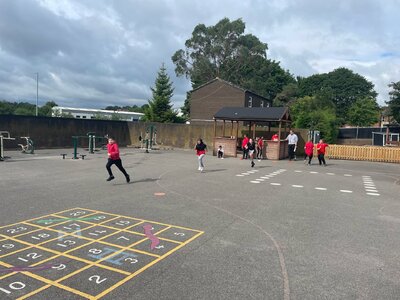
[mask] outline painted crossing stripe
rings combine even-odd
[[[326,191],[327,189],[328,188],[319,187],[315,187],[316,190],[322,190]]]
[[[314,171],[310,171],[311,174],[318,174],[318,172]]]
[[[336,175],[333,173],[325,173],[328,175]]]
[[[261,183],[258,181],[249,181],[252,183]]]
[[[270,183],[271,185],[280,186],[282,184],[280,183]]]
[[[299,173],[304,172],[300,170],[295,170],[294,172]]]
[[[366,189],[366,192],[379,192],[375,189]]]
[[[246,175],[240,174],[235,175],[239,177],[244,177]]]
[[[367,195],[377,196],[381,195],[378,193],[367,193]]]
[[[350,174],[344,174],[344,176],[349,177],[353,176]]]
[[[298,188],[302,188],[305,186],[301,185],[292,185],[292,187]]]
[[[353,191],[347,190],[340,190],[340,192],[347,193],[353,193]]]

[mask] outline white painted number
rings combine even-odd
[[[38,234],[37,236],[31,236],[32,239],[40,240],[43,239],[50,237],[50,234],[44,233],[40,233],[42,234]]]
[[[20,282],[13,282],[9,284],[9,288],[13,290],[20,290],[24,288],[25,288],[26,285],[24,283]],[[2,288],[0,288],[0,291],[5,292],[3,293],[10,294],[11,292],[12,291]]]
[[[127,258],[123,261],[130,261],[131,264],[134,264],[138,262],[138,260],[137,259],[128,257],[129,258]]]
[[[106,218],[106,216],[98,216],[94,218],[93,219],[93,220],[97,220],[98,221]]]
[[[86,212],[84,211],[78,211],[70,213],[71,216],[75,216],[75,217],[86,214]]]
[[[107,280],[107,278],[105,278],[101,279],[101,277],[97,275],[92,275],[94,276],[89,277],[89,281],[93,281],[93,280],[97,283],[95,284],[99,284]]]
[[[125,236],[121,236],[116,239],[118,240],[119,239],[123,239],[129,241],[129,238],[123,237]]]
[[[14,244],[5,244],[1,246],[3,247],[1,248],[10,249],[14,248]]]
[[[103,250],[97,249],[91,249],[90,248],[89,253],[93,253],[93,254],[97,255],[103,252],[101,251]]]
[[[130,221],[127,221],[121,220],[115,223],[117,225],[124,226],[130,224]]]
[[[175,232],[174,235],[181,236],[182,237],[186,235],[183,233]]]
[[[65,240],[61,243],[56,244],[61,247],[68,247],[73,245],[77,243],[76,242],[72,240]]]
[[[154,248],[158,249],[162,249],[165,247],[163,245],[159,245]]]
[[[60,265],[52,266],[52,269],[61,270],[65,269],[66,267],[66,265],[64,264],[58,264]]]
[[[7,232],[11,233],[12,234],[27,230],[27,228],[23,227],[18,227],[16,228],[12,228],[7,230]]]

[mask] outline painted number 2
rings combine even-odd
[[[98,275],[94,275],[88,278],[90,279],[87,280],[91,281],[95,281],[96,284],[99,284],[107,280],[107,278],[100,279],[102,278]]]

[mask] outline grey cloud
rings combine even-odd
[[[0,97],[8,100],[35,99],[36,95],[34,72],[40,72],[40,92],[42,101],[53,100],[62,105],[96,107],[102,107],[112,104],[144,104],[151,95],[150,91],[161,63],[165,63],[175,87],[174,105],[181,106],[190,87],[188,79],[175,77],[171,57],[176,50],[184,47],[184,41],[189,38],[194,27],[200,23],[211,25],[226,16],[233,20],[242,16],[247,26],[246,31],[254,34],[269,44],[269,57],[278,61],[295,75],[307,76],[316,72],[331,71],[324,68],[337,68],[336,62],[358,60],[367,63],[361,67],[354,64],[354,69],[375,82],[378,92],[385,91],[384,80],[395,81],[399,80],[391,62],[395,57],[384,57],[386,62],[384,69],[381,64],[368,64],[379,59],[382,53],[395,53],[399,47],[398,35],[394,28],[398,25],[395,0],[386,1],[384,7],[371,0],[360,2],[355,0],[330,2],[315,0],[296,1],[292,0],[280,1],[241,1],[233,4],[227,1],[152,0],[148,1],[130,0],[109,2],[104,0],[93,1],[85,0],[56,1],[44,0],[0,1],[0,93]]]

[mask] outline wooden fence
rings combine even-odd
[[[388,147],[366,146],[338,145],[329,145],[326,152],[326,156],[331,159],[359,160],[365,161],[388,162],[396,163],[400,163],[400,147]]]

